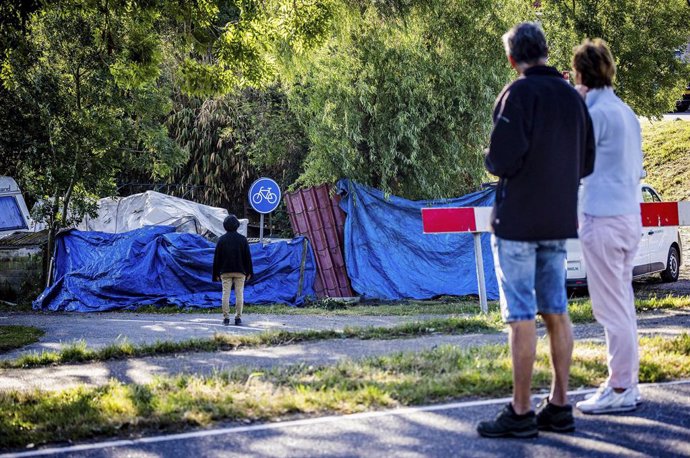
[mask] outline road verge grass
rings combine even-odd
[[[458,334],[478,332],[498,332],[504,328],[498,311],[494,308],[488,315],[452,316],[411,322],[391,327],[347,328],[340,330],[272,331],[251,335],[241,335],[217,334],[210,338],[202,338],[179,341],[161,341],[150,344],[134,344],[127,342],[121,342],[97,349],[87,347],[83,341],[67,346],[61,350],[26,354],[12,360],[0,361],[0,368],[26,368],[73,363],[79,363],[151,356],[160,356],[188,352],[202,352],[225,351],[263,346],[274,346],[322,340],[347,338],[370,339],[383,339],[410,338],[434,334]],[[636,300],[636,308],[639,313],[662,310],[687,308],[690,304],[689,297],[664,296]],[[590,300],[572,300],[568,306],[573,323],[580,324],[594,322]]]
[[[24,368],[71,363],[79,363],[138,357],[157,356],[186,352],[200,352],[223,351],[262,346],[274,346],[321,340],[349,338],[368,339],[384,339],[405,338],[435,334],[457,334],[481,332],[498,332],[502,327],[497,315],[483,315],[468,317],[453,317],[411,322],[389,327],[346,328],[342,330],[272,331],[250,335],[215,334],[212,338],[200,338],[181,341],[161,341],[151,344],[136,345],[128,342],[122,342],[98,349],[89,348],[82,342],[68,346],[59,351],[26,354],[12,360],[0,361],[0,368]]]
[[[296,307],[283,304],[267,304],[263,305],[245,304],[244,309],[245,314],[311,315],[340,316],[404,316],[427,315],[442,315],[474,313],[479,311],[478,298],[470,296],[448,296],[429,300],[372,301],[352,302],[335,298],[326,298],[306,303],[302,306]],[[130,313],[175,315],[180,314],[214,314],[221,315],[221,307],[203,308],[181,307],[169,305],[163,306],[145,305],[132,310],[121,310],[103,313]],[[33,311],[30,302],[13,305],[0,302],[0,312],[51,313],[56,312],[41,312]],[[489,302],[490,308],[497,309],[497,302]]]
[[[449,297],[436,300],[407,300],[391,302],[361,302],[353,303],[336,299],[328,298],[308,303],[300,308],[281,304],[259,305],[245,304],[244,313],[249,314],[303,315],[316,316],[410,316],[423,315],[444,315],[474,313],[479,312],[478,299],[470,297]],[[179,308],[172,306],[145,306],[126,312],[141,313],[176,314],[181,313],[221,314],[221,307],[200,309],[194,308]],[[491,302],[489,307],[495,311],[498,307],[497,302]]]
[[[480,313],[478,299],[470,297],[450,297],[436,300],[383,302],[348,303],[336,300],[323,300],[307,304],[303,307],[294,307],[281,304],[261,305],[245,305],[244,314],[255,315],[329,316],[408,316],[431,315],[460,315]],[[172,306],[144,306],[134,310],[126,310],[106,313],[162,314],[167,315],[188,314],[221,315],[221,308],[180,308]],[[690,296],[659,296],[636,299],[637,312],[659,309],[690,307]],[[569,302],[573,322],[578,323],[590,322],[594,320],[589,299],[574,299]],[[31,310],[17,309],[0,304],[0,311],[11,312],[31,312]],[[490,301],[488,305],[490,314],[498,312],[499,306],[497,301]]]
[[[34,327],[17,325],[0,325],[0,353],[6,352],[12,350],[25,346],[38,341],[44,334],[43,330]]]
[[[0,392],[0,447],[7,448],[58,441],[176,431],[192,427],[207,427],[218,421],[264,421],[285,419],[297,415],[345,414],[375,409],[441,402],[457,399],[509,395],[511,387],[510,354],[507,345],[490,345],[468,349],[445,346],[418,353],[401,353],[354,362],[346,359],[334,366],[317,367],[297,365],[258,372],[245,368],[206,377],[187,375],[159,378],[147,385],[125,384],[115,381],[98,388],[79,387],[62,391]],[[690,377],[690,335],[684,334],[672,339],[657,337],[641,339],[640,382],[653,382]],[[606,379],[607,372],[605,346],[596,343],[578,342],[575,347],[571,372],[571,387],[594,386]],[[534,385],[537,390],[548,390],[550,378],[548,350],[545,339],[540,339],[534,374]]]
[[[665,296],[653,296],[646,298],[639,298],[635,300],[635,306],[637,314],[663,310],[681,309],[690,307],[690,297],[686,296],[676,296],[669,295]],[[592,309],[591,301],[587,299],[570,300],[568,308],[572,323],[578,324],[594,322],[595,320]]]

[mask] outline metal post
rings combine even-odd
[[[259,235],[260,243],[263,243],[264,225],[264,215],[262,212],[260,215],[260,233]]]
[[[475,258],[476,264],[477,278],[479,290],[480,306],[482,313],[488,313],[488,309],[484,271],[481,241],[481,233],[473,232],[474,244]]]

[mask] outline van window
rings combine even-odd
[[[654,191],[647,187],[643,187],[642,190],[643,202],[661,202],[660,198]]]
[[[0,231],[6,231],[24,229],[28,229],[17,202],[15,196],[0,196]]]

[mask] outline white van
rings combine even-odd
[[[666,227],[643,227],[642,236],[637,255],[634,262],[633,277],[639,277],[659,273],[663,281],[674,282],[678,279],[681,263],[682,244],[678,228],[674,226]],[[567,254],[567,287],[575,287],[586,286],[587,280],[587,271],[583,257],[580,243],[578,239],[569,239],[566,244]],[[662,200],[658,192],[644,182],[641,186],[643,202],[661,202]]]
[[[33,225],[29,212],[17,183],[12,177],[0,176],[0,237],[19,231],[33,231]]]

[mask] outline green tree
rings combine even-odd
[[[351,5],[344,5],[337,11],[333,33],[323,45],[307,56],[288,56],[285,73],[290,81],[290,104],[307,131],[311,146],[299,184],[312,185],[347,177],[408,198],[433,198],[455,196],[476,189],[485,176],[482,155],[491,127],[491,106],[500,89],[511,77],[500,38],[516,19],[530,14],[521,2],[480,0],[465,3],[449,0],[371,2],[362,0]]]
[[[28,19],[26,32],[15,46],[6,51],[1,74],[3,86],[20,105],[29,118],[35,121],[24,142],[29,147],[21,151],[17,166],[21,183],[33,195],[50,203],[40,207],[37,217],[46,221],[51,229],[50,247],[56,230],[79,220],[94,208],[94,197],[114,191],[113,179],[118,170],[127,167],[147,169],[153,176],[163,176],[184,158],[183,151],[170,139],[162,122],[171,105],[164,91],[157,87],[161,54],[152,36],[157,11],[144,9],[108,9],[97,1],[54,2],[31,14]]]
[[[26,135],[27,132],[38,132],[42,130],[36,127],[38,117],[23,107],[20,100],[16,94],[8,90],[4,85],[0,83],[0,173],[11,176],[18,176],[21,158],[30,151],[36,150],[39,144],[46,144],[48,139]],[[30,15],[39,9],[39,3],[35,0],[24,0],[16,2],[0,2],[0,64],[6,52],[19,46],[26,31],[26,24]]]
[[[295,181],[301,169],[301,164],[307,149],[306,136],[288,106],[286,96],[280,85],[272,85],[262,89],[250,88],[238,90],[224,96],[205,99],[178,95],[173,113],[168,120],[174,138],[189,154],[189,160],[175,172],[171,179],[174,183],[183,183],[192,186],[191,196],[208,204],[227,208],[236,213],[246,215],[246,197],[249,186],[253,180],[264,174],[272,176],[284,189]]]
[[[243,86],[263,86],[274,79],[276,68],[274,57],[279,49],[302,54],[319,41],[331,22],[331,0],[197,0],[191,3],[178,0],[69,0],[58,2],[23,0],[0,4],[1,115],[0,131],[3,172],[15,175],[29,195],[50,204],[41,206],[36,216],[46,221],[51,229],[50,246],[56,230],[76,222],[93,209],[95,197],[115,193],[115,181],[132,176],[160,182],[178,169],[190,152],[196,157],[205,157],[203,151],[181,147],[169,136],[166,121],[172,109],[171,95],[182,92],[193,95],[225,94]],[[221,161],[237,167],[238,180],[246,180],[247,157],[227,157]],[[210,108],[203,121],[208,123],[222,102],[220,96],[198,106]],[[223,125],[221,138],[242,138],[253,133],[229,134]],[[213,187],[227,177],[219,177],[215,169]],[[248,156],[250,148],[243,147],[240,154]],[[210,167],[215,165],[215,157],[206,163]],[[197,176],[207,173],[202,169]]]
[[[336,0],[198,0],[194,2],[184,2],[172,0],[163,1],[166,6],[170,37],[175,43],[173,50],[181,89],[186,94],[202,97],[223,95],[244,87],[261,87],[273,83],[280,69],[276,62],[276,55],[286,52],[302,55],[320,43],[332,25]]]
[[[263,174],[273,176],[284,189],[295,181],[300,171],[308,142],[302,128],[289,108],[283,87],[280,83],[282,69],[278,57],[286,55],[299,57],[307,54],[321,43],[332,25],[335,0],[276,0],[264,1],[238,0],[200,3],[196,10],[187,6],[172,15],[169,24],[175,46],[168,49],[166,65],[175,77],[177,86],[174,109],[168,121],[175,140],[190,154],[187,163],[177,169],[170,181],[191,185],[193,197],[208,204],[222,206],[240,214],[247,214],[245,195],[252,180]]]
[[[616,61],[618,73],[614,84],[617,92],[639,115],[657,116],[672,109],[690,78],[690,68],[678,58],[678,50],[685,50],[689,38],[690,8],[686,0],[648,1],[634,0],[543,0],[540,19],[543,23],[551,49],[550,63],[563,70],[570,69],[573,48],[585,38],[601,38],[608,42]]]

